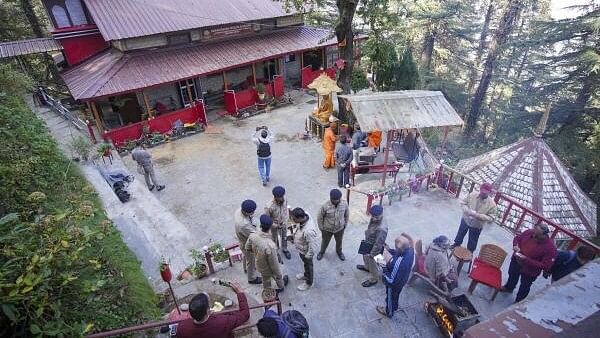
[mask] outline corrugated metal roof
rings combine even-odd
[[[269,0],[85,0],[85,3],[101,33],[106,40],[114,40],[184,30],[271,18],[291,15],[295,12],[287,12],[284,8],[284,2]]]
[[[61,74],[75,99],[88,99],[97,97],[108,96],[193,77],[235,67],[270,58],[320,46],[335,44],[334,39],[324,40],[330,36],[330,31],[302,26],[266,34],[209,44],[122,53],[115,50],[109,50]]]
[[[56,41],[52,38],[34,38],[36,39],[21,40],[17,41],[5,42],[0,43],[0,58],[4,58],[30,54],[61,50],[63,49],[61,45]]]
[[[456,169],[480,182],[492,182],[502,192],[518,201],[518,202],[583,237],[596,236],[597,205],[581,190],[567,170],[543,139],[536,137],[532,137],[472,158],[461,160]],[[507,219],[508,223],[514,226],[518,221],[519,214],[514,210]],[[523,226],[530,229],[538,219],[524,218]],[[502,213],[507,207],[507,202],[498,206]]]
[[[396,129],[419,128],[462,125],[463,122],[454,109],[447,101],[442,93],[438,91],[407,90],[407,91],[380,92],[362,95],[339,95],[350,103],[350,108],[360,125],[362,130],[371,130],[378,129],[384,131]]]

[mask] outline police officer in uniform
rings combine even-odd
[[[283,276],[281,270],[277,255],[277,246],[273,241],[270,233],[273,222],[271,218],[267,215],[264,214],[260,216],[260,230],[262,231],[252,233],[249,237],[245,245],[245,250],[248,252],[252,252],[256,260],[256,268],[262,276],[263,288],[267,289],[271,287],[271,279],[274,279],[277,285],[277,291],[281,293],[288,282],[288,275]]]
[[[285,196],[286,191],[282,186],[277,186],[272,189],[273,199],[268,202],[265,208],[265,214],[271,217],[273,224],[271,228],[272,239],[276,243],[278,248],[280,247],[284,255],[288,260],[291,259],[291,255],[287,248],[287,230],[289,217],[288,202]]]
[[[253,253],[245,249],[246,243],[250,235],[256,231],[256,226],[254,218],[254,212],[257,206],[253,200],[246,200],[242,202],[240,209],[236,210],[234,217],[236,236],[238,237],[240,248],[244,256],[244,266],[247,273],[248,283],[253,284],[260,284],[262,281],[260,277],[256,276],[255,261]]]

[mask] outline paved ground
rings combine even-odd
[[[298,135],[303,129],[305,119],[313,104],[303,103],[314,99],[306,94],[295,101],[300,104],[278,109],[273,112],[238,121],[226,118],[214,121],[213,125],[223,128],[223,134],[201,134],[151,149],[157,164],[157,171],[168,187],[157,196],[185,225],[193,236],[188,240],[199,248],[215,240],[226,244],[236,242],[233,225],[233,212],[245,198],[252,198],[261,206],[270,199],[272,186],[283,185],[286,189],[292,207],[301,206],[314,215],[328,196],[329,190],[336,186],[336,172],[321,169],[322,153],[320,143],[312,140],[299,140]],[[403,291],[400,302],[401,310],[393,320],[383,319],[373,308],[384,300],[384,288],[381,284],[370,288],[363,288],[359,283],[367,276],[353,267],[362,261],[357,250],[368,220],[364,213],[366,199],[360,195],[352,194],[350,224],[345,234],[344,249],[348,260],[341,262],[334,253],[333,242],[322,261],[315,261],[316,285],[308,292],[297,292],[295,280],[281,297],[285,309],[294,308],[304,313],[311,323],[311,336],[318,337],[436,337],[439,333],[423,310],[423,303],[428,298],[426,288],[419,282]],[[441,192],[428,192],[415,195],[385,209],[385,219],[389,226],[388,244],[403,231],[428,243],[439,234],[454,237],[460,217],[460,209],[456,200]],[[273,147],[272,180],[267,188],[261,185],[257,174],[255,148],[250,139],[255,126],[266,125],[275,132],[276,140]],[[472,299],[483,316],[490,316],[512,303],[512,297],[500,295],[492,305],[488,300],[492,291],[484,286],[478,286]],[[483,232],[479,243],[496,243],[510,250],[512,235],[496,226]],[[180,294],[214,288],[208,278],[179,290]],[[291,261],[285,261],[284,269],[291,277],[301,271],[301,262],[293,250],[294,255]],[[234,268],[218,273],[216,278],[235,278],[241,281],[245,279],[238,264]],[[258,300],[260,287],[248,286],[247,291]],[[465,291],[469,284],[464,272],[461,277],[460,290]],[[376,185],[365,176],[360,186]],[[133,163],[126,157],[125,161],[133,170]]]
[[[329,190],[336,186],[336,172],[321,169],[322,153],[320,144],[312,140],[300,140],[297,134],[303,130],[305,118],[315,103],[304,103],[315,99],[304,94],[296,100],[297,105],[280,108],[270,113],[239,121],[226,118],[213,121],[213,125],[223,128],[223,134],[201,134],[151,149],[159,176],[168,187],[161,192],[149,193],[143,186],[143,177],[137,174],[129,156],[115,162],[116,167],[126,166],[138,178],[132,187],[134,194],[133,200],[122,206],[99,177],[94,165],[83,165],[82,169],[88,180],[93,183],[104,203],[108,214],[122,232],[127,243],[140,259],[145,273],[155,280],[158,256],[167,256],[177,267],[189,261],[188,250],[193,247],[200,248],[214,241],[226,244],[236,242],[233,225],[233,213],[243,199],[252,198],[261,206],[269,200],[273,185],[285,185],[292,207],[301,206],[313,214],[328,197]],[[315,286],[305,293],[296,291],[297,282],[292,278],[291,285],[281,296],[284,310],[293,308],[303,312],[311,324],[311,337],[437,337],[439,333],[424,311],[423,303],[429,298],[425,285],[417,280],[414,286],[404,288],[400,298],[400,310],[392,321],[381,317],[373,308],[384,301],[384,288],[381,284],[365,289],[360,284],[366,275],[353,267],[363,259],[356,252],[369,218],[364,213],[366,198],[354,193],[351,198],[350,225],[345,234],[344,249],[347,259],[342,263],[335,254],[332,242],[323,261],[315,261]],[[419,193],[385,208],[385,220],[389,227],[388,243],[405,231],[426,244],[438,235],[443,234],[453,238],[461,216],[458,201],[438,191]],[[276,141],[273,148],[272,181],[268,188],[262,187],[257,174],[255,148],[249,137],[258,125],[267,125],[276,133]],[[176,292],[180,297],[206,290],[233,297],[229,291],[212,283],[211,278],[246,280],[239,263],[230,268],[204,279],[176,287]],[[490,303],[491,289],[480,285],[470,298],[484,318],[488,317],[511,305],[514,296],[500,294],[494,303]],[[69,139],[73,128],[43,109],[40,114],[68,154],[64,141]],[[495,243],[510,251],[512,235],[498,227],[489,227],[481,234],[480,244]],[[293,249],[293,260],[285,260],[284,271],[292,277],[301,270],[301,261]],[[244,284],[252,305],[258,303],[260,287]],[[360,178],[360,188],[378,185],[368,175]],[[458,292],[464,292],[470,281],[463,271]],[[546,280],[539,279],[533,287],[538,288],[546,284]],[[254,323],[260,314],[259,309],[252,312]]]

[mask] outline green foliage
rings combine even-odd
[[[366,74],[363,69],[362,69],[358,67],[354,69],[353,69],[351,85],[353,92],[357,92],[364,89],[368,89],[369,87],[369,83]]]
[[[407,48],[404,52],[401,61],[395,70],[395,85],[396,89],[401,90],[411,90],[416,89],[418,81],[419,76],[416,63],[414,61],[411,50]]]
[[[85,137],[81,135],[77,135],[70,143],[70,146],[77,156],[79,156],[82,160],[87,161],[92,148],[92,145],[89,139],[90,138]]]
[[[139,263],[123,242],[120,234],[106,217],[92,187],[83,179],[77,169],[62,155],[42,124],[26,106],[22,99],[13,95],[0,97],[0,218],[0,293],[2,308],[0,314],[0,336],[44,336],[77,337],[88,332],[118,327],[158,317],[156,297],[140,270]]]

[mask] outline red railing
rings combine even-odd
[[[566,248],[570,250],[575,248],[579,245],[585,245],[594,249],[596,254],[600,254],[600,247],[561,225],[547,218],[535,211],[523,205],[514,199],[498,191],[493,199],[502,209],[500,217],[495,220],[499,225],[515,234],[520,233],[524,227],[526,220],[531,220],[531,224],[538,224],[545,223],[551,230],[551,238],[556,240],[567,241]],[[442,165],[435,174],[435,181],[438,186],[458,199],[462,194],[471,192],[482,183],[474,179],[446,165]]]
[[[163,114],[149,120],[135,123],[118,128],[106,130],[103,136],[106,141],[111,140],[116,147],[120,148],[126,145],[128,141],[137,140],[142,136],[143,126],[147,124],[150,132],[167,133],[172,129],[172,125],[175,121],[180,120],[184,123],[189,123],[200,122],[206,125],[206,116],[203,102],[200,99],[194,106]]]
[[[258,91],[254,88],[250,88],[238,91],[228,90],[224,92],[224,102],[225,108],[228,113],[233,115],[237,114],[238,110],[252,106],[259,102]],[[264,87],[266,96],[278,98],[284,95],[284,84],[283,77],[276,75],[272,82],[264,83]]]
[[[126,335],[133,332],[144,331],[150,329],[157,328],[179,323],[190,318],[183,318],[185,319],[170,320],[156,321],[134,326],[117,329],[93,334],[86,336],[86,338],[101,338]],[[280,301],[274,301],[250,306],[249,305],[249,310],[269,307],[275,305],[277,309],[278,314],[282,314],[282,306]],[[236,331],[248,328],[253,326],[256,324],[246,324],[234,329]],[[234,309],[232,310],[225,310],[218,313],[220,314],[225,314],[239,311],[239,309]]]

